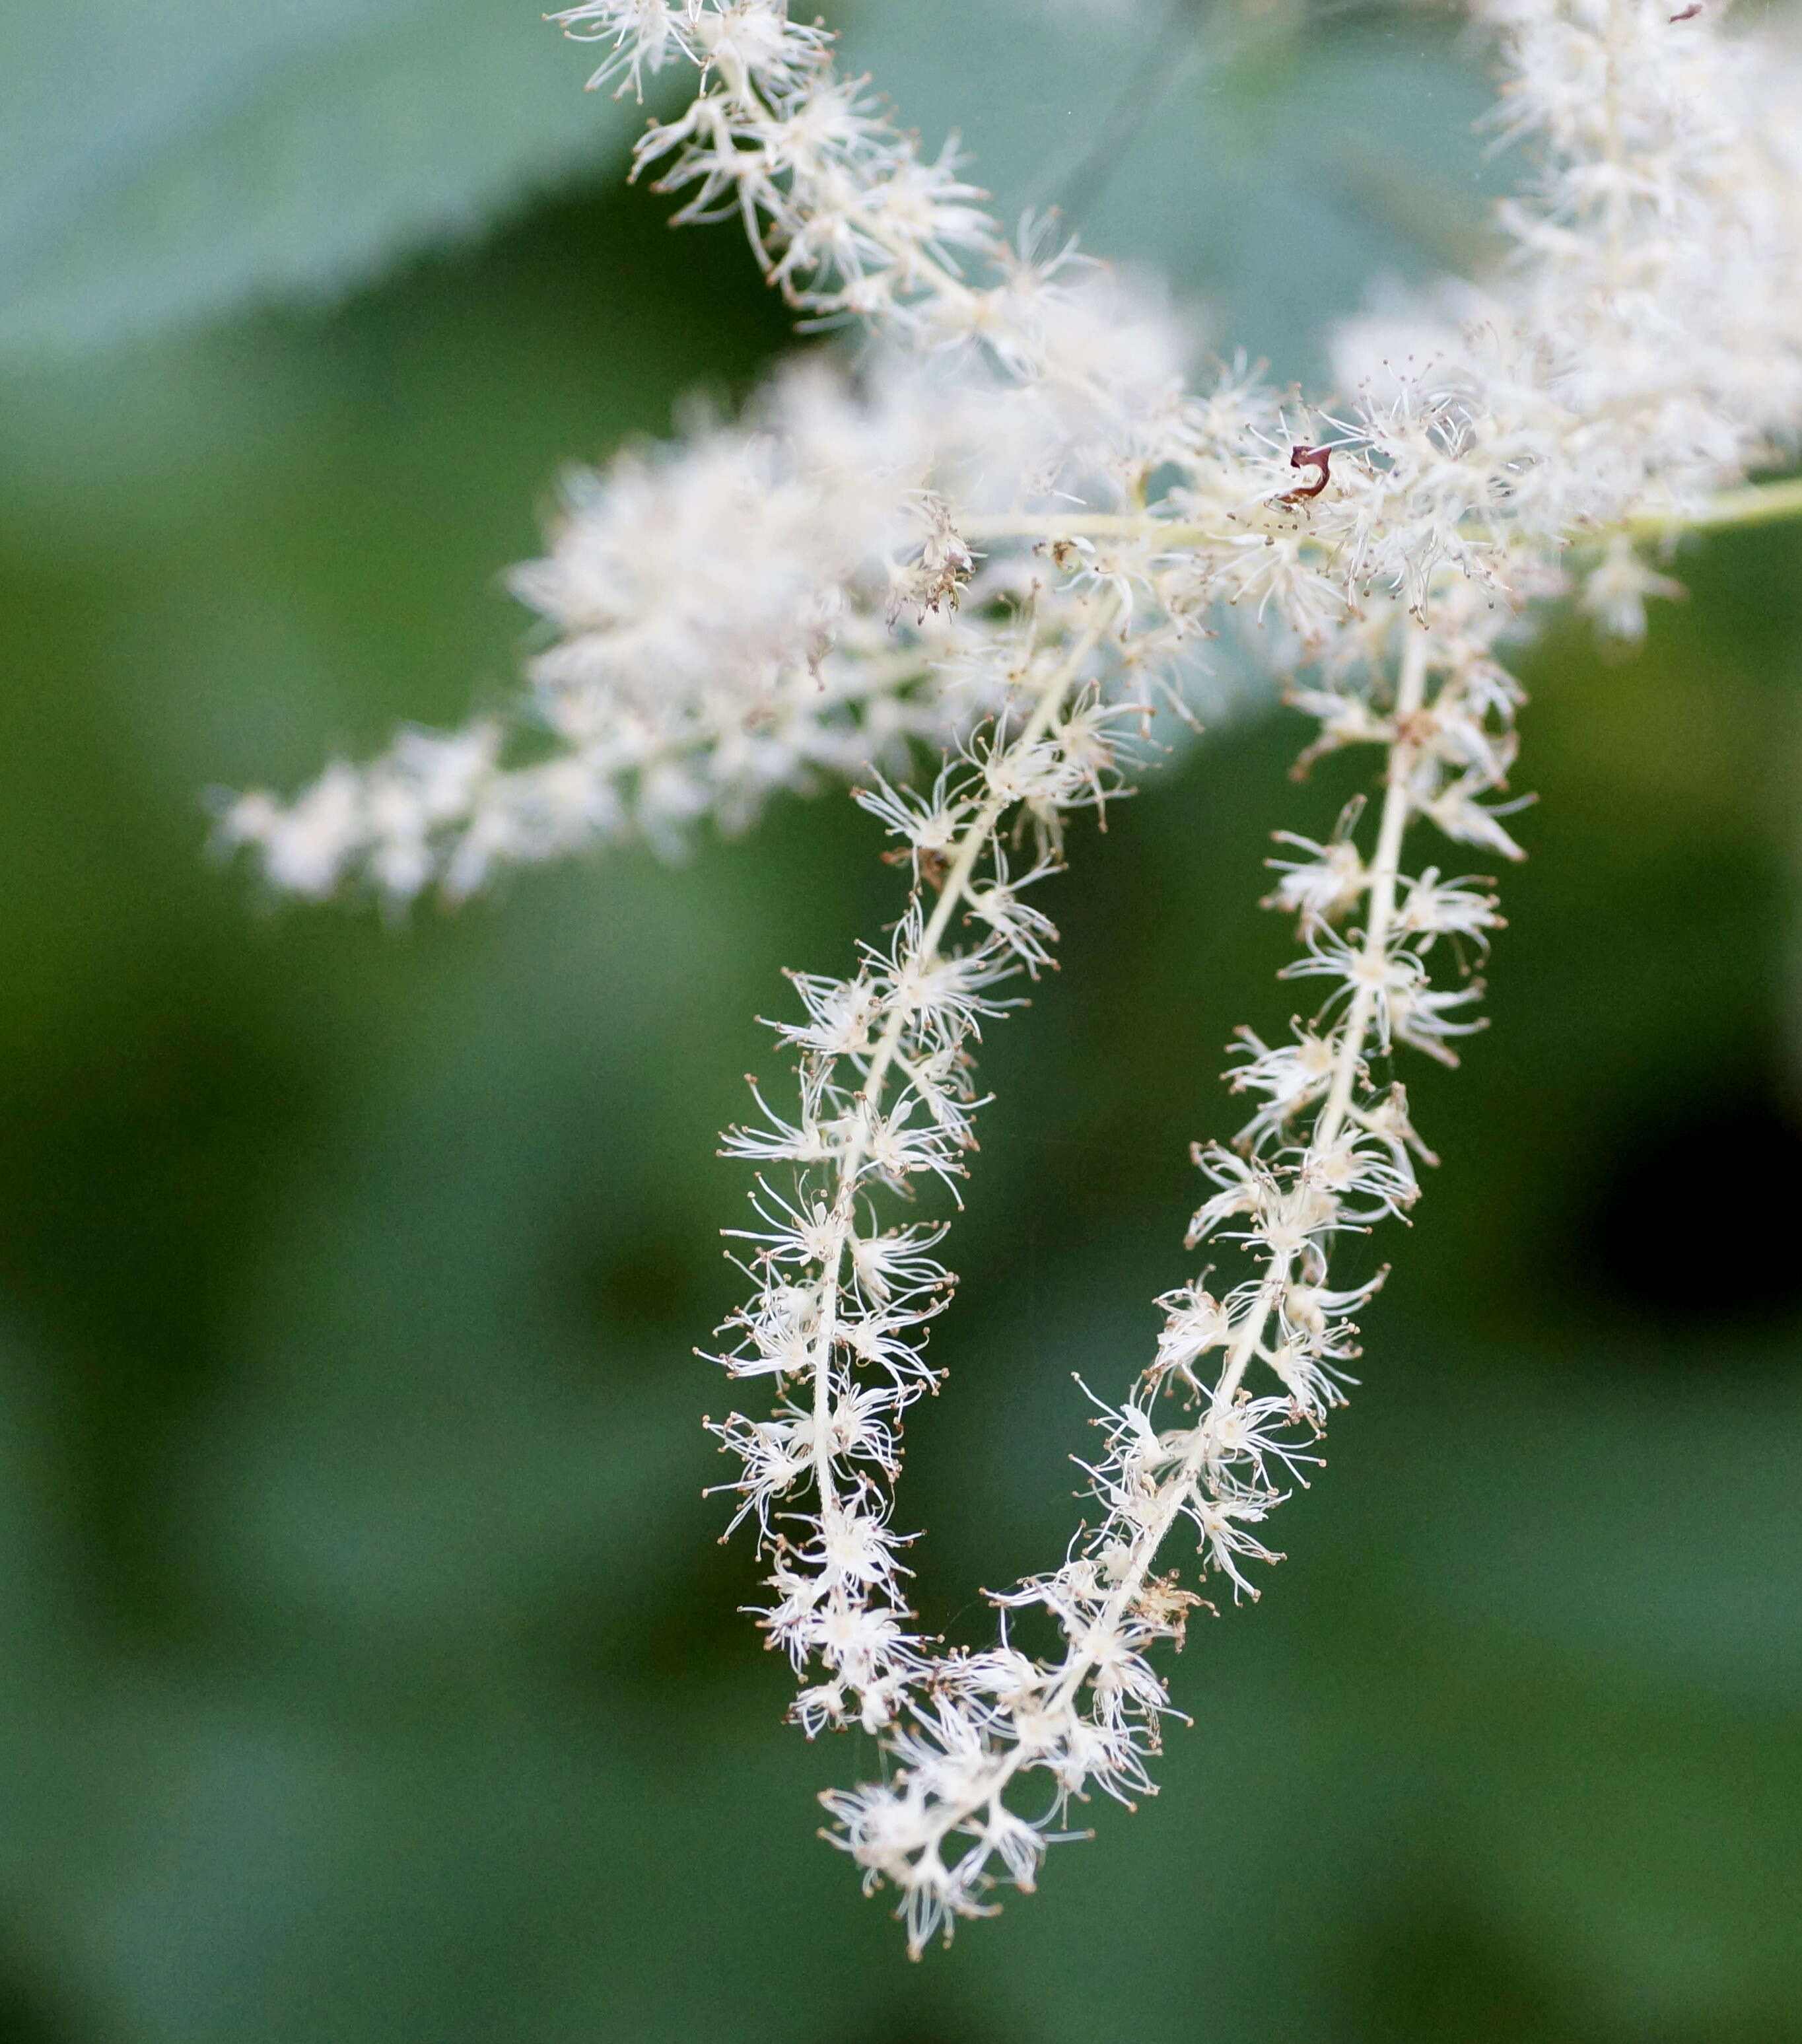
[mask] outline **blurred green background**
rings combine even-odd
[[[1802,2038],[1802,534],[1747,532],[1696,551],[1643,656],[1610,662],[1555,619],[1526,658],[1529,866],[1509,878],[1486,1035],[1458,1074],[1412,1073],[1423,1126],[1444,1158],[1368,1326],[1365,1381],[1314,1489],[1286,1509],[1270,1593],[1193,1639],[1159,1799],[1052,1860],[1043,1891],[919,1965],[815,1831],[814,1792],[870,1764],[851,1740],[809,1748],[778,1723],[788,1685],[740,1616],[754,1572],[724,1523],[700,1416],[727,1394],[691,1353],[735,1297],[715,1231],[740,1214],[743,1176],[713,1156],[789,966],[832,970],[897,905],[870,824],[837,799],[779,808],[747,843],[526,877],[499,900],[392,932],[363,912],[273,913],[205,856],[207,788],[305,777],[329,751],[505,697],[523,626],[498,587],[561,463],[666,426],[682,393],[741,394],[787,336],[731,232],[667,237],[664,202],[618,184],[632,113],[582,97],[583,60],[515,0],[171,0],[69,10],[8,0],[0,19],[0,2039],[6,2044],[1239,2044],[1251,2038],[1767,2044]],[[1182,1279],[1190,1137],[1237,1125],[1214,1076],[1233,1025],[1281,1026],[1286,932],[1254,909],[1270,829],[1321,826],[1353,782],[1286,780],[1300,727],[1257,701],[1078,841],[1056,894],[1064,970],[987,1048],[993,1107],[954,1257],[965,1285],[935,1340],[952,1389],[919,1413],[905,1496],[932,1623],[979,1625],[974,1588],[1044,1564],[1066,1538],[1084,1409],[1069,1374],[1117,1392],[1147,1354],[1155,1293]],[[1083,7],[1074,0],[870,0],[833,18],[929,136],[959,125],[1006,208],[1062,202],[1098,252],[1154,259],[1283,375],[1312,367],[1319,325],[1370,283],[1481,254],[1481,68],[1431,13]]]

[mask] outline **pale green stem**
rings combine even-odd
[[[1626,530],[1635,538],[1654,540],[1687,532],[1704,532],[1773,523],[1802,515],[1802,476],[1773,482],[1750,485],[1716,494],[1696,513],[1683,518],[1648,515],[1627,521]]]
[[[1401,846],[1413,805],[1409,786],[1420,749],[1413,725],[1424,705],[1429,670],[1429,642],[1423,632],[1412,635],[1404,654],[1395,708],[1395,736],[1388,755],[1385,797],[1376,852],[1370,870],[1366,924],[1359,957],[1365,970],[1358,982],[1343,1028],[1329,1090],[1313,1132],[1312,1147],[1324,1151],[1336,1139],[1350,1109],[1356,1076],[1377,1000],[1377,972],[1385,959],[1395,911]]]
[[[1150,513],[1106,513],[1075,509],[1068,513],[1020,513],[981,515],[959,521],[959,536],[978,544],[1014,538],[1039,540],[1153,540],[1168,550],[1242,540],[1257,528],[1249,522],[1224,525],[1162,519]],[[1620,528],[1635,539],[1652,540],[1779,521],[1802,516],[1802,476],[1773,482],[1749,485],[1716,494],[1693,513],[1644,514],[1623,521]],[[1593,531],[1573,536],[1573,544],[1589,544],[1605,533]]]

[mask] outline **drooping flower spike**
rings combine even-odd
[[[866,1887],[894,1889],[912,1950],[990,1908],[998,1882],[1028,1888],[1082,1797],[1144,1796],[1171,1702],[1157,1662],[1199,1608],[1258,1596],[1273,1512],[1316,1469],[1320,1431],[1354,1384],[1358,1314],[1381,1281],[1335,1276],[1340,1239],[1407,1215],[1432,1162],[1390,1063],[1416,1052],[1451,1066],[1481,1021],[1473,977],[1502,919],[1485,867],[1516,859],[1516,685],[1501,654],[1535,601],[1570,591],[1604,628],[1634,638],[1673,583],[1647,555],[1683,531],[1758,513],[1747,474],[1793,454],[1802,415],[1802,91],[1781,52],[1720,33],[1716,10],[1630,0],[1477,0],[1502,74],[1495,136],[1527,158],[1503,270],[1340,332],[1341,392],[1310,405],[1235,368],[1192,381],[1193,336],[1163,300],[1027,230],[1010,242],[948,152],[929,156],[781,0],[588,0],[558,18],[601,52],[594,83],[624,93],[685,64],[694,92],[636,152],[689,221],[732,218],[804,322],[861,335],[855,358],[813,356],[777,376],[743,418],[571,478],[547,555],[513,583],[552,635],[528,667],[528,757],[496,719],[447,736],[411,731],[371,763],[336,763],[294,799],[242,796],[221,824],[279,891],[314,897],[360,883],[390,904],[469,893],[501,870],[638,835],[668,851],[703,821],[742,828],[774,793],[848,781],[908,882],[895,924],[841,975],[796,974],[774,1035],[797,1063],[793,1096],[754,1091],[755,1118],[724,1139],[756,1170],[751,1225],[730,1231],[750,1289],[715,1358],[763,1404],[713,1424],[736,1472],[722,1487],[769,1565],[762,1625],[796,1670],[795,1719],[809,1735],[857,1724],[882,1741],[884,1778],[822,1799]],[[1207,709],[1206,641],[1235,610],[1316,729],[1297,766],[1350,747],[1373,756],[1372,785],[1324,842],[1279,829],[1269,906],[1293,917],[1313,1012],[1274,1043],[1241,1030],[1229,1076],[1252,1109],[1235,1142],[1196,1146],[1205,1186],[1187,1239],[1215,1261],[1166,1294],[1157,1350],[1126,1396],[1099,1408],[1086,1517],[1059,1565],[993,1596],[994,1637],[971,1647],[928,1638],[912,1609],[896,1489],[906,1412],[940,1380],[924,1346],[954,1282],[939,1257],[976,1137],[978,1045],[1055,959],[1042,891],[1067,851],[1070,823],[1138,776],[1155,709]],[[1034,1657],[1010,1629],[1022,1609],[1048,1617],[1060,1644]]]

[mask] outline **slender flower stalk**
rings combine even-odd
[[[1066,513],[1022,513],[966,518],[959,526],[962,538],[979,544],[1021,538],[1038,540],[1151,537],[1168,548],[1221,542],[1228,535],[1162,517],[1151,509],[1128,513],[1090,513],[1078,508]],[[1652,541],[1802,518],[1802,478],[1790,478],[1719,492],[1692,509],[1663,515],[1643,514],[1627,521],[1623,529],[1632,538]]]
[[[1254,1598],[1268,1519],[1308,1473],[1358,1353],[1355,1316],[1382,1280],[1333,1268],[1343,1241],[1412,1207],[1427,1151],[1389,1062],[1405,1051],[1455,1064],[1498,913],[1489,881],[1404,860],[1419,825],[1484,863],[1521,856],[1508,824],[1520,690],[1500,656],[1539,605],[1566,595],[1616,638],[1643,636],[1676,536],[1802,513],[1802,482],[1746,480],[1793,462],[1802,440],[1802,86],[1784,53],[1667,0],[1473,0],[1501,74],[1493,132],[1527,167],[1500,220],[1512,254],[1499,274],[1374,307],[1333,336],[1339,394],[1310,404],[1235,364],[1195,376],[1193,333],[1156,290],[1120,280],[1029,225],[1010,243],[948,149],[930,157],[781,0],[585,0],[557,18],[602,51],[594,83],[625,91],[686,65],[692,94],[636,152],[687,220],[736,219],[767,275],[811,326],[857,330],[859,352],[785,370],[745,414],[572,478],[545,557],[513,578],[545,630],[518,713],[447,735],[409,732],[369,763],[336,763],[294,798],[242,795],[220,824],[278,891],[316,897],[359,883],[398,907],[430,888],[456,900],[504,869],[636,835],[671,853],[704,821],[741,828],[772,795],[841,778],[893,836],[912,884],[901,920],[847,976],[791,974],[801,1015],[773,1025],[798,1062],[796,1099],[724,1139],[759,1169],[751,1227],[735,1232],[751,1290],[717,1361],[770,1391],[774,1409],[713,1425],[770,1571],[762,1625],[794,1666],[805,1730],[859,1724],[880,1740],[883,1778],[823,1799],[866,1885],[895,1889],[912,1950],[990,1908],[998,1881],[1030,1888],[1078,1798],[1145,1794],[1170,1699],[1152,1654],[1180,1644],[1207,1581]],[[997,1594],[991,1643],[948,1647],[916,1629],[894,1503],[906,1412],[939,1381],[924,1343],[950,1293],[943,1218],[898,1217],[899,1201],[957,1195],[974,1138],[980,1035],[1051,962],[1055,930],[1028,894],[1062,862],[1067,822],[1136,774],[1128,733],[1162,703],[1193,723],[1216,696],[1205,647],[1225,631],[1259,637],[1289,701],[1317,727],[1297,766],[1348,747],[1381,755],[1377,816],[1354,801],[1324,842],[1280,832],[1270,905],[1296,916],[1301,951],[1284,977],[1324,983],[1319,1009],[1277,1043],[1240,1031],[1231,1082],[1254,1105],[1235,1143],[1197,1146],[1207,1186],[1188,1237],[1222,1261],[1166,1295],[1156,1354],[1120,1404],[1101,1407],[1089,1515],[1059,1566]],[[1168,1551],[1179,1531],[1197,1544],[1191,1589]]]
[[[1716,494],[1687,517],[1664,522],[1649,514],[1634,521],[1631,528],[1634,536],[1644,540],[1658,540],[1689,532],[1707,532],[1787,521],[1802,516],[1802,478],[1790,478],[1783,481],[1747,486]]]

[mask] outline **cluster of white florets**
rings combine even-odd
[[[1490,289],[1466,286],[1348,325],[1338,351],[1349,395],[1314,409],[1230,371],[1199,394],[1184,387],[1195,336],[1166,304],[1032,233],[1011,245],[956,178],[832,67],[830,40],[773,0],[595,0],[560,18],[610,51],[596,81],[632,86],[672,61],[701,66],[703,87],[676,120],[651,125],[639,148],[699,218],[721,208],[743,217],[770,272],[810,315],[859,320],[879,337],[852,373],[819,363],[779,376],[739,425],[698,425],[684,440],[571,476],[547,559],[517,571],[513,587],[551,632],[520,712],[448,736],[413,731],[367,765],[340,763],[291,801],[256,790],[226,810],[221,840],[252,852],[276,890],[317,898],[357,880],[402,903],[428,886],[459,897],[501,870],[637,835],[673,851],[700,820],[740,828],[771,794],[902,766],[910,743],[954,747],[996,701],[964,681],[1048,555],[1059,579],[1116,590],[1139,676],[1195,678],[1194,647],[1211,610],[1234,603],[1283,627],[1276,653],[1358,651],[1369,594],[1398,592],[1418,610],[1443,569],[1520,602],[1560,586],[1571,541],[1598,536],[1579,563],[1583,606],[1613,632],[1643,632],[1645,602],[1675,586],[1643,557],[1646,534],[1692,517],[1708,492],[1790,447],[1802,405],[1802,139],[1791,70],[1722,41],[1704,13],[1643,0],[1499,0],[1485,10],[1504,37],[1503,139],[1540,152],[1532,181],[1504,215],[1518,259]]]
[[[639,146],[690,218],[740,217],[770,278],[816,323],[860,322],[874,337],[856,366],[783,377],[739,428],[711,427],[572,483],[549,555],[514,581],[551,635],[529,667],[536,757],[517,761],[495,721],[447,738],[412,732],[371,766],[336,766],[293,802],[243,797],[223,826],[282,889],[320,895],[355,877],[394,900],[632,832],[670,846],[702,817],[742,824],[774,790],[850,778],[912,874],[901,919],[848,977],[797,976],[799,1014],[775,1026],[799,1062],[796,1097],[726,1140],[761,1169],[742,1260],[753,1288],[720,1362],[774,1392],[774,1409],[715,1427],[772,1570],[763,1623],[796,1668],[804,1727],[860,1723],[885,1741],[886,1780],[825,1799],[866,1881],[897,1888],[913,1945],[984,1908],[997,1879],[1028,1887],[1073,1796],[1145,1792],[1168,1697],[1149,1654],[1179,1640],[1201,1595],[1160,1570],[1166,1541],[1186,1524],[1205,1577],[1251,1596],[1268,1516],[1305,1473],[1358,1347],[1353,1316],[1377,1282],[1335,1283],[1332,1247],[1412,1205],[1427,1152],[1375,1061],[1408,1050],[1454,1063],[1497,910],[1488,881],[1403,863],[1414,823],[1486,863],[1520,855],[1506,821],[1519,690],[1496,653],[1525,604],[1578,580],[1584,607],[1625,636],[1670,586],[1643,550],[1793,438],[1802,415],[1802,143],[1765,67],[1723,42],[1705,11],[1655,0],[1485,0],[1505,63],[1500,133],[1537,153],[1532,179],[1505,217],[1516,256],[1500,280],[1373,315],[1341,336],[1346,397],[1310,408],[1236,368],[1189,386],[1189,332],[1164,303],[1029,234],[1008,244],[947,155],[928,159],[778,0],[590,0],[559,18],[607,51],[596,82],[629,90],[674,62],[697,68],[696,96]],[[976,1039],[1048,961],[1055,932],[1027,891],[1058,863],[1064,822],[1132,770],[1126,733],[1158,694],[1193,710],[1202,644],[1231,606],[1258,621],[1318,734],[1303,756],[1373,746],[1383,759],[1375,822],[1355,803],[1324,843],[1285,836],[1270,905],[1297,916],[1303,951],[1287,976],[1325,983],[1324,1005],[1276,1044],[1241,1032],[1231,1082],[1254,1105],[1236,1145],[1197,1149],[1210,1188],[1190,1231],[1235,1266],[1168,1293],[1155,1359],[1125,1401],[1103,1409],[1093,1514],[1059,1568],[997,1596],[998,1642],[950,1652],[923,1635],[909,1606],[893,1495],[905,1412],[936,1381],[923,1345],[949,1293],[939,1222],[902,1216],[897,1200],[934,1179],[955,1189],[971,1142]],[[1024,1608],[1047,1615],[1062,1645],[1035,1658],[1009,1633]],[[910,787],[910,754],[949,763]]]
[[[1539,172],[1502,215],[1518,249],[1521,328],[1547,351],[1570,432],[1584,435],[1575,479],[1596,471],[1604,487],[1632,490],[1643,476],[1678,509],[1793,443],[1802,407],[1802,310],[1796,279],[1802,136],[1794,66],[1767,43],[1728,41],[1713,31],[1716,6],[1652,6],[1645,0],[1575,0],[1554,10],[1518,0],[1490,0],[1485,10],[1504,35],[1510,67],[1495,124],[1499,136],[1539,152]]]
[[[1167,1543],[1185,1525],[1197,1546],[1196,1580],[1213,1575],[1237,1597],[1258,1594],[1249,1567],[1276,1560],[1260,1529],[1316,1458],[1314,1446],[1358,1351],[1353,1315],[1381,1281],[1333,1289],[1330,1261],[1335,1239],[1405,1212],[1418,1196],[1417,1164],[1431,1158],[1412,1125],[1404,1086],[1374,1080],[1370,1060],[1406,1046],[1452,1063],[1480,987],[1468,978],[1499,918],[1486,882],[1401,870],[1403,836],[1420,819],[1454,840],[1520,855],[1481,797],[1504,782],[1518,692],[1494,665],[1486,645],[1503,616],[1452,586],[1426,629],[1397,605],[1385,606],[1393,658],[1312,692],[1326,743],[1374,745],[1385,756],[1381,820],[1366,858],[1356,804],[1325,843],[1292,838],[1268,905],[1297,914],[1306,948],[1289,977],[1324,978],[1332,989],[1322,1009],[1274,1047],[1243,1031],[1232,1084],[1260,1102],[1235,1147],[1197,1146],[1195,1158],[1212,1189],[1193,1218],[1188,1240],[1231,1259],[1237,1282],[1196,1279],[1160,1301],[1166,1316],[1154,1360],[1125,1402],[1101,1409],[1105,1448],[1088,1470],[1098,1515],[1058,1570],[993,1598],[1004,1620],[1001,1643],[986,1654],[941,1655],[913,1680],[888,1780],[826,1797],[842,1842],[871,1881],[896,1886],[914,1948],[961,1916],[980,1914],[997,1879],[1028,1886],[1072,1800],[1094,1788],[1122,1799],[1154,1790],[1146,1769],[1170,1704],[1151,1650],[1179,1642],[1201,1594],[1158,1568]],[[1008,1615],[1031,1605],[1049,1615],[1065,1642],[1059,1654],[1033,1658],[1009,1642]],[[895,1610],[889,1582],[882,1617],[901,1635],[909,1615]]]
[[[884,946],[867,947],[853,978],[793,974],[803,1017],[771,1026],[800,1056],[798,1106],[791,1120],[757,1097],[760,1120],[728,1133],[726,1149],[762,1166],[745,1262],[754,1295],[725,1329],[736,1341],[720,1359],[734,1377],[766,1380],[778,1394],[775,1413],[761,1420],[736,1413],[713,1430],[741,1459],[740,1519],[753,1516],[774,1570],[764,1624],[805,1680],[795,1715],[809,1729],[852,1721],[875,1731],[893,1722],[909,1687],[929,1676],[930,1657],[909,1630],[891,1511],[902,1414],[937,1381],[923,1353],[924,1326],[943,1307],[951,1278],[933,1256],[943,1227],[890,1224],[880,1202],[933,1178],[954,1188],[974,1141],[973,1046],[982,1025],[1013,1004],[1002,989],[1047,965],[1056,931],[1026,892],[1055,867],[1067,815],[1104,801],[1120,749],[1120,712],[1077,676],[1098,651],[1105,613],[1093,599],[1075,599],[1093,617],[1028,616],[1005,662],[1005,709],[978,740],[919,794],[878,783],[859,796],[893,835],[913,878],[908,907]],[[1024,867],[1002,837],[1001,820],[1021,813],[1032,826]],[[778,1163],[790,1171],[779,1185],[767,1174]]]
[[[1681,7],[1641,0],[1485,0],[1477,10],[1498,33],[1505,70],[1493,129],[1531,165],[1520,191],[1500,209],[1513,257],[1485,288],[1464,283],[1346,325],[1335,350],[1340,375],[1374,407],[1424,405],[1453,428],[1466,475],[1487,471],[1502,501],[1477,508],[1461,567],[1533,594],[1575,542],[1583,606],[1615,635],[1643,636],[1646,599],[1674,593],[1641,551],[1662,524],[1674,534],[1701,513],[1710,494],[1795,451],[1802,400],[1802,83],[1784,53],[1718,35],[1714,4]]]
[[[254,847],[276,889],[317,897],[361,878],[390,901],[405,901],[430,886],[460,899],[505,866],[534,863],[636,835],[673,852],[702,816],[731,831],[753,821],[768,795],[882,766],[901,770],[913,740],[939,744],[982,706],[948,662],[960,644],[951,603],[918,604],[888,622],[902,563],[933,542],[925,485],[931,462],[830,368],[809,364],[778,379],[743,425],[698,427],[685,442],[622,453],[605,471],[571,473],[545,556],[513,571],[512,590],[544,623],[550,641],[528,663],[530,696],[516,737],[491,717],[449,736],[408,731],[386,754],[362,765],[339,763],[291,802],[257,791],[236,801],[223,819],[228,841]]]

